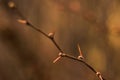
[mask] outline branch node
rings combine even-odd
[[[63,52],[62,57],[65,57],[67,55],[64,53]]]
[[[83,56],[79,56],[76,58],[83,60],[85,58]]]
[[[60,51],[59,56],[64,57],[66,56],[66,54],[61,52]]]

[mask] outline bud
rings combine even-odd
[[[23,24],[27,24],[27,21],[25,20],[18,19],[18,23],[19,22]]]
[[[102,74],[99,72],[97,72],[96,75],[99,76]]]
[[[60,52],[58,55],[61,56],[63,53]]]
[[[54,33],[50,33],[47,35],[51,38],[54,38]]]
[[[78,56],[78,59],[84,59],[84,57],[82,56]]]
[[[9,3],[8,1],[8,5],[10,8],[14,8],[15,6],[14,2],[10,1]]]
[[[100,72],[97,72],[96,75],[101,79],[99,80],[104,80],[103,77],[102,77]]]
[[[65,57],[67,55],[64,53],[60,52],[58,55],[62,57]]]

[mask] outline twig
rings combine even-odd
[[[36,27],[32,24],[20,13],[16,7],[13,2],[9,2],[8,4],[10,8],[13,8],[17,11],[17,15],[18,13],[22,19],[18,19],[18,22],[25,24],[30,27],[39,32],[52,41],[53,43],[59,51],[58,57],[52,62],[55,63],[61,58],[64,57],[80,62],[81,62],[85,65],[98,76],[99,80],[105,80],[100,73],[101,72],[98,72],[91,66],[86,62],[83,60],[84,58],[81,51],[79,44],[78,43],[78,48],[80,55],[77,57],[75,57],[71,55],[65,53],[56,42],[54,38],[54,33],[51,33],[47,34],[40,29]]]
[[[84,59],[82,52],[80,48],[80,45],[78,43],[78,48],[79,54],[78,59]]]

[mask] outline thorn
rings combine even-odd
[[[8,1],[8,5],[10,8],[14,8],[15,6],[14,2],[10,1],[9,3]]]
[[[79,54],[78,59],[84,59],[82,52],[80,48],[80,45],[78,43],[78,48]]]
[[[53,62],[54,63],[56,63],[61,57],[62,56],[58,56]]]
[[[27,24],[27,21],[26,20],[18,19],[18,23],[19,22],[23,24]]]
[[[51,32],[47,35],[52,39],[54,38],[54,33]]]

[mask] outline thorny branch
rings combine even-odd
[[[19,14],[19,16],[23,19],[18,19],[18,23],[19,22],[23,24],[25,24],[30,27],[39,32],[52,41],[53,43],[59,51],[58,57],[52,62],[55,63],[61,58],[64,57],[80,62],[81,62],[85,65],[96,74],[96,75],[99,79],[100,80],[104,80],[106,79],[102,77],[101,73],[97,71],[91,66],[86,62],[85,61],[80,48],[79,43],[78,46],[78,50],[80,54],[78,57],[75,57],[71,55],[65,53],[56,42],[54,36],[56,34],[52,33],[47,34],[37,27],[36,27],[27,20],[18,10],[15,5],[11,0],[8,4],[9,7],[15,10],[16,10],[17,14]]]

